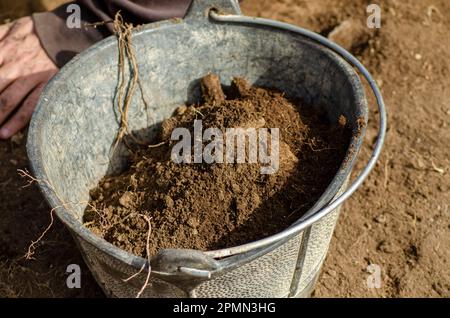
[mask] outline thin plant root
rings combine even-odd
[[[133,213],[134,214],[130,214],[127,218],[133,216],[137,216],[141,217],[147,222],[148,226],[147,239],[146,244],[146,251],[147,257],[148,271],[146,277],[145,283],[144,284],[136,296],[136,298],[140,298],[145,289],[148,285],[150,279],[151,273],[151,268],[150,263],[151,259],[150,244],[151,230],[152,232],[151,218],[145,215],[141,214],[137,214]],[[142,273],[145,268],[145,262],[142,267],[141,267],[139,271],[127,278],[122,280],[123,282],[127,282],[138,276],[138,275]]]
[[[129,47],[132,45],[131,40],[132,25],[124,22],[120,12],[118,12],[115,17],[114,24],[114,29],[117,35],[119,52],[119,82],[117,99],[118,109],[120,116],[120,127],[114,146],[114,150],[127,132],[128,128],[128,112],[126,111],[129,106],[129,102],[134,93],[136,81],[136,70],[133,63],[130,65],[134,68],[131,71],[132,81],[128,91],[126,86],[125,71],[125,61],[126,57],[132,61],[132,57],[128,55],[130,51]]]
[[[28,250],[24,257],[28,260],[33,259],[33,256],[36,249],[37,244],[42,240],[54,224],[54,219],[53,212],[60,207],[56,207],[51,210],[50,215],[51,220],[49,224],[39,237],[36,240],[32,241],[28,248]],[[54,188],[50,183],[45,180],[35,179],[29,172],[25,170],[19,169],[18,172],[21,177],[28,179],[28,184],[23,187],[27,187],[34,183],[43,184],[52,190],[61,202],[63,202],[58,195]]]
[[[122,280],[123,282],[127,282],[138,276],[144,269],[146,264],[144,263],[140,269],[139,271],[127,278]]]
[[[161,142],[157,144],[151,145],[147,145],[148,148],[157,148],[166,144],[168,143],[165,141],[163,142]]]
[[[52,227],[54,223],[54,216],[53,212],[59,207],[56,207],[50,211],[50,222],[48,226],[46,228],[36,240],[31,242],[31,243],[28,248],[27,252],[24,257],[26,258],[24,259],[30,260],[34,259],[33,255],[35,254],[35,251],[37,247],[36,245],[41,241],[50,230]]]
[[[148,266],[148,270],[145,282],[141,289],[138,293],[136,297],[136,298],[140,298],[140,297],[149,283],[151,272],[150,259],[151,261],[150,248],[150,239],[152,226],[151,225],[151,218],[145,215],[139,214],[139,215],[145,219],[148,225],[148,229],[146,245],[146,250]]]
[[[29,246],[27,252],[23,257],[28,260],[34,259],[33,256],[35,253],[38,243],[42,241],[42,240],[52,227],[54,223],[54,213],[57,209],[62,208],[66,208],[70,209],[70,206],[78,205],[91,204],[88,202],[79,202],[75,203],[69,202],[64,202],[61,197],[55,189],[51,183],[46,180],[34,178],[27,170],[17,169],[20,177],[28,179],[28,184],[25,185],[24,188],[28,187],[35,183],[46,186],[48,188],[52,191],[60,202],[62,202],[61,205],[54,207],[50,212],[50,223],[36,240],[32,241]]]
[[[133,24],[124,22],[119,10],[115,16],[114,25],[114,29],[118,40],[119,56],[119,81],[117,99],[117,105],[120,116],[120,126],[113,148],[113,153],[122,139],[128,134],[136,143],[141,144],[133,135],[129,133],[128,124],[128,116],[133,97],[138,87],[141,94],[141,98],[147,111],[149,107],[149,104],[145,96],[142,84],[139,77],[139,70],[135,50],[132,42]],[[131,67],[130,71],[131,81],[128,87],[127,86],[128,79],[125,76],[125,69],[126,61],[128,61]]]

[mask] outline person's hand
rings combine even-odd
[[[0,25],[0,139],[8,139],[14,135],[27,125],[30,120],[40,95],[47,82],[53,77],[58,70],[57,66],[53,62],[47,55],[42,46],[34,30],[34,24],[31,17],[26,17],[5,25]]]

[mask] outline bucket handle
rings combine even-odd
[[[380,89],[367,69],[362,65],[360,61],[349,52],[337,44],[316,33],[296,26],[281,22],[262,18],[249,17],[241,15],[237,15],[225,14],[216,10],[209,10],[209,16],[213,21],[221,23],[240,24],[265,26],[288,31],[301,35],[314,41],[324,46],[338,54],[350,64],[359,70],[368,82],[376,98],[379,115],[379,127],[377,140],[374,149],[366,166],[345,192],[338,196],[333,201],[302,221],[279,233],[263,239],[235,247],[213,251],[203,252],[207,255],[213,258],[220,258],[243,253],[270,245],[286,238],[294,236],[312,225],[344,203],[362,184],[374,167],[381,153],[386,134],[387,126],[387,117],[385,104]],[[206,2],[200,0],[193,2],[198,4]],[[226,1],[217,1],[218,2],[228,2],[233,0]]]
[[[231,14],[235,14],[240,15],[241,11],[238,0],[193,0],[184,18],[185,21],[194,20],[201,20],[208,19],[210,10],[213,8],[221,12],[225,12]]]

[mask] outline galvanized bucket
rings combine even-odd
[[[289,228],[275,235],[243,245],[215,251],[163,250],[150,259],[151,277],[142,297],[304,297],[310,295],[325,257],[338,216],[340,205],[357,189],[373,167],[380,153],[386,129],[386,117],[382,97],[371,76],[357,60],[343,49],[312,32],[275,21],[245,17],[241,14],[236,0],[194,0],[187,16],[182,20],[172,20],[148,25],[136,32],[133,38],[144,88],[151,105],[148,110],[140,98],[134,98],[129,120],[130,129],[151,138],[158,123],[170,116],[174,109],[185,102],[194,102],[199,100],[199,78],[210,72],[220,75],[222,82],[228,85],[233,76],[245,77],[254,85],[279,89],[294,97],[301,97],[309,105],[325,106],[330,121],[337,121],[339,115],[344,114],[354,131],[349,150],[340,169],[323,195],[308,213]],[[88,230],[82,224],[82,215],[89,199],[89,192],[105,174],[117,171],[125,164],[126,150],[122,148],[123,155],[110,164],[110,150],[119,128],[118,117],[114,109],[118,79],[118,49],[115,37],[110,37],[82,53],[63,68],[47,87],[41,98],[30,127],[28,141],[28,152],[34,175],[43,181],[40,186],[51,207],[56,209],[56,214],[71,231],[96,279],[107,295],[118,297],[135,297],[143,286],[149,269],[147,260],[117,248]],[[365,76],[375,93],[380,111],[380,132],[374,152],[366,167],[350,186],[346,186],[354,161],[363,140],[364,131],[359,131],[357,121],[367,121],[367,105],[361,82],[351,64]],[[133,279],[125,280],[145,266],[145,270]]]

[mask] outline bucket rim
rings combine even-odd
[[[38,146],[42,136],[40,126],[43,114],[43,105],[48,102],[49,91],[55,82],[64,81],[64,79],[71,75],[71,71],[75,68],[78,62],[100,52],[100,51],[116,44],[116,40],[114,36],[110,36],[89,48],[73,59],[66,65],[61,70],[48,84],[42,94],[30,125],[27,144],[27,150],[32,172],[38,180],[46,180],[47,172],[42,159],[43,155]],[[148,260],[121,249],[103,239],[84,227],[80,221],[76,219],[74,215],[66,209],[48,185],[44,183],[39,183],[39,187],[51,207],[61,207],[54,210],[58,217],[77,237],[94,246],[103,252],[129,265],[139,268]],[[175,27],[192,21],[167,20],[150,24],[137,31],[134,35],[148,33],[168,27]],[[258,248],[254,247],[245,250],[246,244],[240,246],[213,251],[204,251],[205,254],[215,258],[236,255]],[[361,101],[363,108],[367,110],[367,104],[359,77],[350,65],[335,53],[329,51],[329,53],[338,57],[348,66],[344,67],[349,73],[349,80],[354,87],[358,87],[363,91],[359,93],[364,95]],[[312,220],[311,217],[304,220],[299,220],[301,225],[308,220],[309,226],[318,221],[328,213]],[[348,163],[348,175],[353,167],[357,152]],[[356,142],[357,149],[362,145],[362,138],[359,138]],[[327,207],[328,202],[314,208],[320,208]],[[284,237],[286,240],[291,238],[294,234],[289,234]],[[279,26],[276,28],[286,31],[293,31]],[[277,245],[272,242],[261,246]],[[278,233],[283,235],[289,228]],[[263,239],[251,243],[253,244],[265,240]],[[316,211],[310,216],[317,216]],[[290,25],[291,27],[299,29],[301,28]],[[364,116],[367,121],[367,112]],[[276,240],[276,242],[283,241],[280,239]],[[268,20],[275,23],[278,21]],[[329,190],[327,188],[324,193]]]

